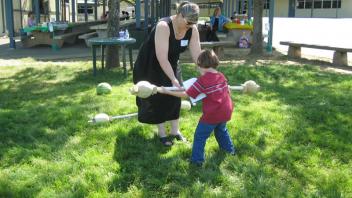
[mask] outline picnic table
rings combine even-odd
[[[23,35],[21,39],[24,47],[32,47],[38,45],[49,45],[55,48],[61,48],[65,42],[66,43],[74,44],[78,35],[93,31],[89,29],[90,26],[100,24],[104,21],[92,21],[90,22],[83,22],[73,23],[61,22],[45,23],[41,25],[23,28],[23,32],[27,35]]]
[[[237,43],[240,39],[243,34],[245,34],[248,38],[250,42],[251,43],[252,43],[252,39],[253,25],[245,24],[239,24],[231,22],[224,24],[224,28],[227,29],[227,36],[225,40],[232,41],[235,43]]]
[[[107,23],[102,24],[96,25],[90,27],[90,29],[97,32],[98,36],[99,37],[106,38],[107,36],[107,27],[108,27]],[[136,23],[136,20],[134,19],[128,19],[130,20],[126,20],[120,21],[120,29],[126,28]]]
[[[125,75],[127,76],[127,70],[125,52],[125,48],[129,45],[136,43],[136,39],[132,38],[125,39],[116,37],[105,38],[97,37],[96,38],[92,38],[88,39],[88,43],[90,44],[92,48],[93,68],[93,75],[96,76],[96,49],[99,45],[101,48],[101,55],[102,71],[104,68],[104,49],[106,46],[113,45],[121,46],[122,51],[123,65]],[[132,47],[129,47],[129,54],[130,66],[132,70],[133,68]]]

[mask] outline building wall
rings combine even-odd
[[[341,8],[337,9],[299,9],[295,8],[295,17],[298,18],[311,18],[309,17],[318,18],[352,18],[352,0],[342,0],[341,3]],[[275,0],[275,12],[274,16],[277,17],[288,17],[288,4],[289,0]],[[269,16],[269,10],[265,9],[263,14],[265,17]]]
[[[352,18],[352,1],[350,0],[344,0],[340,3],[342,3],[341,9],[339,10],[338,11],[338,17],[341,18]]]

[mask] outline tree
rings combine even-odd
[[[108,3],[109,10],[108,23],[107,33],[108,37],[116,37],[119,31],[119,25],[120,19],[119,15],[120,11],[120,0],[109,0]],[[120,66],[119,55],[119,50],[118,46],[108,46],[107,48],[106,63],[106,67],[109,68],[118,67]]]
[[[263,4],[263,0],[254,0],[253,3],[253,19],[254,17],[253,24],[253,44],[250,51],[250,54],[255,54],[259,55],[263,53],[263,40],[262,27],[263,21],[262,23],[263,10],[264,6]]]

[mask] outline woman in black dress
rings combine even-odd
[[[199,33],[196,25],[198,20],[199,8],[196,4],[188,2],[182,2],[177,8],[177,14],[172,16],[161,19],[152,30],[147,39],[141,46],[133,71],[133,81],[135,84],[140,81],[144,80],[158,86],[173,86],[180,87],[181,77],[181,73],[178,64],[180,53],[184,52],[189,47],[193,60],[195,63],[201,50],[200,48]],[[136,102],[138,109],[138,120],[143,123],[152,124],[157,124],[160,141],[166,146],[171,146],[173,138],[184,141],[185,140],[179,130],[180,98],[162,94],[155,94],[148,98],[144,99],[137,97]],[[171,140],[167,138],[164,122],[171,121]]]

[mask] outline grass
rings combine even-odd
[[[155,136],[156,130],[154,126],[142,124],[135,119],[115,121],[111,123],[99,125],[93,125],[86,123],[95,113],[104,112],[110,115],[128,114],[136,111],[134,97],[128,94],[128,88],[132,85],[131,75],[127,78],[123,78],[123,71],[118,69],[98,74],[96,78],[92,77],[91,63],[83,60],[56,62],[36,62],[25,59],[23,65],[14,67],[10,66],[0,66],[0,197],[352,197],[352,132],[352,76],[323,71],[319,67],[310,65],[296,66],[285,65],[274,61],[253,66],[245,62],[237,67],[226,62],[221,65],[220,70],[225,73],[231,85],[237,85],[249,79],[255,80],[263,89],[256,95],[242,95],[233,91],[232,98],[236,105],[232,120],[228,124],[238,155],[234,157],[221,152],[213,136],[208,140],[206,147],[206,163],[201,169],[188,165],[192,144],[179,143],[170,148],[163,147]],[[192,143],[194,131],[202,109],[198,104],[190,111],[181,113],[181,130]],[[102,81],[109,82],[113,87],[113,93],[105,96],[96,96],[95,86]],[[183,64],[184,80],[197,75],[191,64]]]

